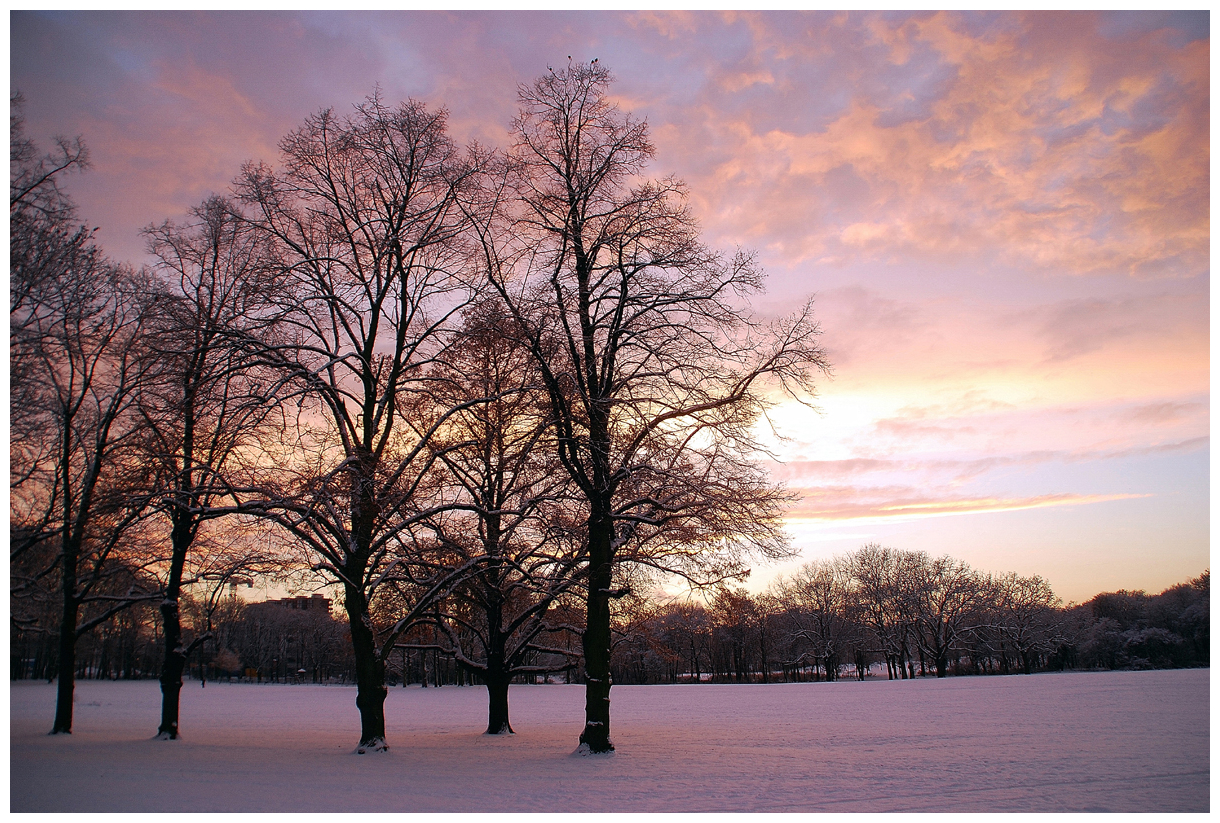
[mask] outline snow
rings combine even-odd
[[[360,731],[354,687],[187,683],[182,692],[180,741],[157,741],[160,691],[157,682],[78,682],[73,735],[48,736],[54,712],[54,685],[25,681],[10,683],[10,811],[489,812],[913,811],[918,812],[1082,811],[1209,811],[1209,671],[1182,670],[769,685],[614,686],[612,698],[612,755],[575,756],[583,721],[584,687],[559,685],[512,686],[509,699],[515,735],[487,736],[485,689],[468,687],[392,688],[386,706],[388,752],[372,758],[354,754]]]

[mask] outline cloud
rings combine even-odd
[[[870,360],[891,359],[895,352],[927,343],[929,336],[936,336],[935,324],[937,320],[926,307],[913,302],[884,297],[873,289],[855,285],[825,290],[817,295],[816,307],[824,333],[828,356],[837,369],[851,369]]]
[[[869,520],[899,518],[904,520],[1040,508],[1083,505],[1153,496],[1149,494],[1100,494],[1090,495],[1070,493],[1048,494],[1030,497],[1001,498],[993,497],[932,497],[918,494],[915,490],[894,488],[861,490],[850,486],[801,490],[805,495],[787,514],[788,520]]]
[[[850,479],[873,477],[927,477],[932,487],[955,487],[999,469],[1028,469],[1049,464],[1103,463],[1137,457],[1194,453],[1209,447],[1211,437],[1204,435],[1146,445],[1138,445],[1116,449],[1055,449],[1019,451],[980,457],[966,455],[932,456],[916,452],[896,453],[887,458],[854,458],[835,460],[794,460],[782,462],[768,461],[764,463],[773,481],[798,489],[831,488],[844,489],[848,487],[832,485]]]
[[[323,105],[349,106],[381,81],[390,96],[418,96],[451,107],[455,136],[498,143],[515,108],[515,87],[571,53],[579,60],[597,55],[623,79],[614,90],[653,125],[660,171],[677,171],[691,183],[697,208],[717,245],[751,244],[782,260],[844,265],[863,260],[1000,260],[1053,273],[1118,272],[1143,278],[1192,276],[1207,270],[1209,234],[1209,43],[1198,36],[1200,16],[1063,14],[623,13],[138,13],[54,14],[19,12],[14,17],[13,83],[26,84],[33,126],[42,99],[57,99],[89,118],[58,129],[91,139],[102,176],[105,143],[122,135],[160,171],[188,168],[173,204],[176,214],[232,178],[228,156],[270,145],[307,113]],[[83,194],[82,206],[106,208],[120,188],[117,173]],[[232,149],[201,165],[198,151],[213,133],[229,136]],[[209,80],[194,86],[189,71]]]
[[[1041,347],[1042,365],[1061,365],[1099,352],[1111,363],[1126,360],[1129,369],[1133,364],[1125,353],[1135,349],[1143,356],[1151,355],[1182,365],[1206,366],[1187,354],[1200,355],[1205,352],[1209,325],[1208,304],[1201,293],[1192,288],[1187,291],[1101,294],[1088,297],[1075,297],[999,314],[993,319],[996,325],[1026,337],[1029,343]],[[1031,350],[1026,356],[1037,356]]]
[[[1193,276],[1206,270],[1208,257],[1209,125],[1208,43],[1200,40],[1177,46],[1151,33],[1120,51],[1098,32],[1100,17],[1073,16],[1070,37],[1064,34],[1063,16],[1007,15],[979,29],[973,16],[943,13],[895,20],[885,16],[820,18],[805,27],[768,16],[751,18],[752,52],[735,60],[774,80],[763,86],[718,81],[681,109],[698,127],[667,135],[663,151],[689,155],[694,140],[724,157],[715,167],[693,177],[709,225],[724,237],[774,250],[787,259],[843,264],[865,255],[878,260],[992,257],[1054,273],[1120,272],[1133,277]],[[796,90],[813,62],[838,66],[842,79],[817,86],[819,100],[804,100]],[[834,170],[845,168],[858,180],[856,198],[845,204],[835,193]],[[817,118],[778,117],[780,103],[813,104]]]
[[[899,409],[897,414],[862,423],[863,440],[871,445],[867,457],[906,454],[973,460],[977,455],[1034,455],[1037,459],[1100,460],[1126,456],[1134,450],[1160,448],[1173,444],[1196,443],[1207,436],[1209,403],[1199,399],[1176,398],[1150,402],[1097,402],[1087,405],[1047,405],[1040,403],[998,404],[991,406],[916,406]]]
[[[1177,421],[1201,415],[1206,415],[1209,411],[1210,403],[1198,402],[1176,402],[1164,402],[1141,405],[1131,409],[1128,413],[1130,419],[1140,424],[1160,424]]]

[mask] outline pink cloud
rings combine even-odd
[[[878,97],[863,77],[835,114],[805,130],[777,124],[744,98],[763,93],[741,83],[718,80],[685,113],[702,127],[664,135],[663,152],[688,153],[691,138],[718,146],[726,159],[693,182],[710,227],[730,239],[774,249],[788,259],[840,263],[865,257],[886,261],[991,255],[1056,273],[1120,272],[1139,277],[1195,275],[1207,266],[1209,53],[1206,41],[1175,49],[1152,36],[1121,54],[1098,33],[1095,19],[1081,16],[1071,38],[1056,37],[1057,18],[1011,16],[1009,25],[980,37],[967,30],[960,15],[942,14],[892,23],[881,17],[867,17],[862,29],[887,52],[890,65],[936,76],[896,98]],[[768,76],[777,95],[791,69],[777,53],[829,53],[851,71],[862,47],[859,27],[830,24],[808,33],[810,42],[802,51],[782,23],[769,17],[753,17],[754,48],[743,77]],[[846,168],[859,180],[858,208],[846,207],[833,196],[835,170]],[[892,117],[905,104],[913,113],[905,119]]]
[[[1115,449],[1042,450],[1020,451],[979,457],[968,454],[942,456],[900,451],[888,457],[852,458],[837,460],[796,460],[766,463],[770,475],[776,481],[797,489],[848,488],[838,484],[848,479],[896,477],[931,477],[933,486],[945,488],[955,487],[998,469],[1028,469],[1055,463],[1062,464],[1115,461],[1135,457],[1192,453],[1209,447],[1210,436],[1197,436],[1147,445],[1138,445]],[[858,486],[866,490],[874,486]]]
[[[908,519],[1012,511],[1040,508],[1083,505],[1152,496],[1147,494],[1112,494],[1090,495],[1070,493],[1048,494],[1030,497],[934,497],[923,495],[912,489],[891,488],[862,490],[852,487],[832,487],[804,490],[804,496],[788,513],[789,519],[830,520],[856,520],[886,518]]]

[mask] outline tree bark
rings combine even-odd
[[[488,644],[485,677],[488,694],[488,725],[486,733],[490,735],[514,734],[509,721],[508,689],[511,678],[506,653],[507,637],[503,630],[503,596],[501,592],[500,566],[499,557],[492,553],[498,550],[500,538],[499,518],[494,515],[487,518],[488,554],[494,558],[487,571],[486,612],[488,627]]]
[[[68,506],[71,496],[68,468],[70,464],[71,447],[70,426],[63,429],[62,459],[63,475],[63,495],[62,570],[61,589],[63,599],[60,628],[56,714],[51,734],[70,734],[73,716],[73,697],[75,681],[75,648],[79,606],[77,595],[78,571],[81,544],[70,520]]]
[[[610,737],[610,704],[609,695],[611,687],[610,659],[611,641],[609,598],[612,581],[612,537],[613,523],[608,516],[596,514],[590,517],[588,534],[590,570],[587,603],[587,622],[582,641],[586,665],[586,725],[578,741],[592,753],[606,753],[614,750]]]
[[[362,584],[373,540],[374,523],[378,509],[375,494],[376,458],[366,445],[358,448],[351,476],[351,553],[343,570],[344,577],[345,607],[349,620],[357,684],[356,704],[361,716],[361,736],[357,753],[386,750],[384,704],[388,692],[385,685],[385,665],[378,652],[367,599]],[[366,421],[372,418],[371,407],[366,403]]]
[[[488,706],[488,726],[486,734],[493,735],[513,734],[509,719],[508,692],[510,679],[502,674],[492,675],[490,668],[487,674]]]
[[[171,536],[172,553],[170,574],[160,612],[163,621],[164,653],[160,682],[162,694],[161,722],[158,731],[158,739],[178,739],[179,712],[182,677],[187,659],[183,648],[179,605],[185,556],[194,536],[194,523],[188,513],[179,510],[174,512]]]
[[[59,636],[59,654],[56,710],[54,723],[50,734],[70,734],[73,720],[73,699],[75,679],[75,651],[77,618],[79,606],[73,593],[76,584],[75,561],[70,575],[66,567],[64,577],[64,601]],[[65,567],[69,565],[65,556]]]
[[[157,735],[159,739],[178,739],[178,730],[180,695],[182,684],[182,675],[185,667],[186,659],[181,647],[181,635],[178,599],[166,597],[160,608],[164,627],[165,651],[160,682],[162,694],[162,704],[161,721]]]
[[[385,739],[385,726],[384,703],[387,695],[384,666],[377,652],[375,640],[363,593],[349,583],[345,585],[345,604],[350,624],[357,683],[357,694],[356,703],[361,719],[361,736],[357,751],[362,754],[368,751],[384,751],[388,749]]]

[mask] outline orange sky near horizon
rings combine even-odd
[[[648,120],[657,152],[651,173],[684,178],[709,246],[754,248],[770,280],[754,309],[774,316],[813,294],[835,376],[822,384],[816,411],[784,401],[775,408],[774,476],[803,495],[789,521],[799,559],[756,569],[748,587],[756,590],[805,560],[840,554],[867,542],[958,557],[985,571],[1042,574],[1066,601],[1120,588],[1159,591],[1210,566],[1210,20],[1206,12],[938,13],[485,12],[287,13],[11,12],[10,88],[26,96],[27,132],[45,147],[55,134],[84,136],[93,166],[68,186],[112,257],[142,261],[141,227],[177,217],[211,193],[224,193],[244,160],[277,161],[277,140],[319,107],[346,109],[372,91],[447,107],[455,139],[503,146],[516,108],[516,86],[569,59],[598,59],[618,77],[612,91],[621,107]]]

